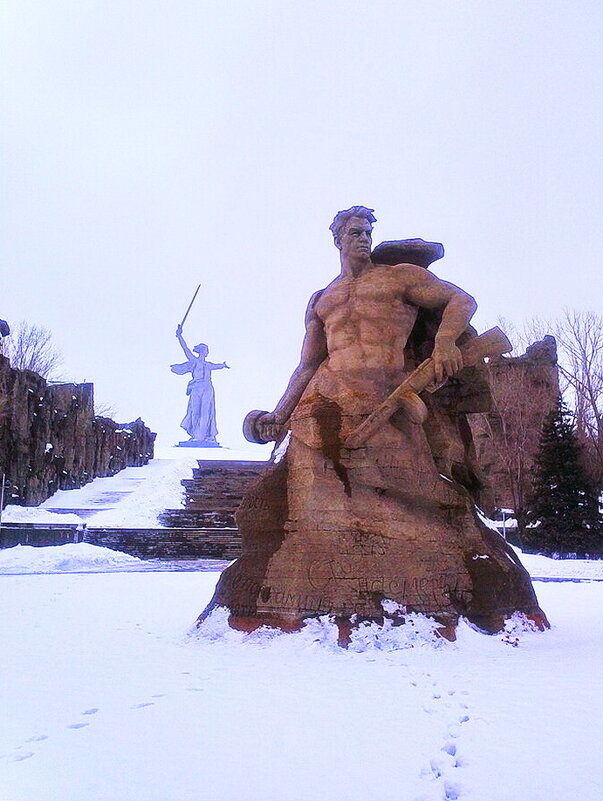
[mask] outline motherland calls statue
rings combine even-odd
[[[171,371],[179,375],[191,373],[192,377],[187,386],[188,403],[186,414],[180,425],[189,434],[190,440],[178,444],[182,446],[195,447],[220,447],[216,437],[218,432],[216,423],[215,394],[210,373],[215,370],[229,369],[225,362],[217,364],[207,361],[209,350],[206,344],[198,344],[191,350],[185,342],[182,332],[182,324],[178,324],[176,336],[187,358],[185,363],[171,365]]]
[[[544,629],[549,624],[539,607],[528,574],[503,538],[484,524],[474,503],[481,486],[465,412],[485,411],[490,399],[481,356],[491,347],[496,354],[510,349],[501,331],[478,337],[468,324],[477,306],[471,295],[436,277],[425,268],[443,255],[442,245],[415,240],[383,243],[371,253],[373,211],[360,205],[337,214],[331,228],[341,261],[341,274],[309,300],[301,361],[273,412],[251,412],[243,427],[248,440],[277,443],[271,464],[245,496],[236,517],[243,542],[242,556],[222,574],[210,604],[199,618],[199,624],[216,607],[227,607],[231,626],[248,632],[265,623],[286,630],[299,629],[307,618],[330,613],[340,626],[340,640],[344,643],[351,627],[364,620],[381,622],[388,617],[401,621],[405,612],[423,612],[441,622],[443,635],[452,637],[460,615],[488,633],[502,630],[505,619],[519,610]]]

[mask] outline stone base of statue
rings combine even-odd
[[[236,518],[242,541],[242,556],[222,573],[212,600],[199,619],[199,626],[214,608],[226,607],[231,627],[250,632],[262,624],[297,631],[307,618],[328,614],[338,623],[343,645],[351,627],[365,621],[383,622],[387,617],[401,624],[405,612],[425,613],[441,623],[443,636],[452,638],[460,616],[488,634],[503,630],[505,619],[517,612],[525,613],[541,629],[549,625],[539,606],[528,574],[502,537],[483,523],[466,488],[439,474],[426,442],[423,428],[402,417],[388,424],[363,447],[349,450],[339,445],[362,418],[343,416],[331,419],[334,405],[318,394],[301,401],[292,421],[292,436],[282,461],[269,467],[244,496]]]
[[[176,446],[177,447],[204,448],[223,448],[215,439],[207,440],[200,440],[190,439],[190,440],[178,442]]]

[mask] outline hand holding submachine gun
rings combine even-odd
[[[447,379],[436,381],[434,360],[430,357],[421,363],[346,439],[343,444],[344,448],[352,449],[361,448],[369,438],[401,408],[415,424],[422,424],[428,415],[427,407],[418,394],[424,391],[433,393],[445,384]],[[482,358],[499,356],[512,350],[512,346],[507,337],[500,328],[495,327],[459,346],[463,359],[463,367],[475,366]],[[260,436],[255,427],[255,421],[267,412],[255,411],[248,414],[244,423],[244,432],[247,439],[257,442],[266,442]]]
[[[420,424],[426,419],[428,412],[426,405],[418,395],[423,391],[433,393],[445,384],[447,379],[436,382],[434,360],[430,357],[421,363],[396,390],[391,393],[345,440],[344,447],[351,449],[361,447],[398,409],[402,409],[414,423]],[[459,346],[463,359],[463,367],[475,366],[484,357],[499,356],[512,350],[512,345],[500,328],[495,327]]]

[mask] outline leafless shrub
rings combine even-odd
[[[537,318],[528,321],[519,329],[504,319],[499,319],[499,323],[519,351],[537,340],[541,340],[547,334],[552,334],[557,341],[560,390],[573,415],[577,435],[583,447],[586,470],[592,481],[599,486],[603,486],[603,315],[592,312],[583,312],[566,310],[561,319],[547,322]]]
[[[527,508],[527,501],[531,487],[531,473],[538,446],[540,433],[544,418],[555,402],[559,389],[547,379],[547,375],[522,359],[510,359],[502,363],[492,362],[488,365],[493,401],[493,413],[489,415],[490,433],[490,446],[496,454],[497,460],[503,471],[506,484],[520,525]]]
[[[556,334],[561,355],[560,372],[566,383],[566,399],[574,414],[577,435],[585,450],[588,458],[587,467],[592,479],[600,485],[603,480],[603,316],[590,312],[579,312],[566,310],[563,318],[557,326]]]
[[[22,320],[12,330],[10,335],[0,340],[0,352],[9,359],[11,366],[16,369],[22,369],[32,370],[47,379],[58,379],[57,371],[62,362],[62,357],[53,344],[51,332],[44,328]]]
[[[96,401],[94,405],[94,410],[95,416],[105,417],[106,418],[115,419],[116,411],[115,407],[108,403],[102,401],[98,403]]]

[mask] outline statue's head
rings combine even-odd
[[[335,246],[341,250],[341,237],[349,221],[353,218],[360,218],[368,221],[372,225],[376,220],[374,214],[374,210],[363,206],[353,206],[350,208],[337,213],[330,228],[333,234]]]
[[[207,357],[208,353],[209,353],[209,349],[207,345],[203,343],[200,343],[193,348],[193,351],[200,355],[199,356],[203,357]]]

